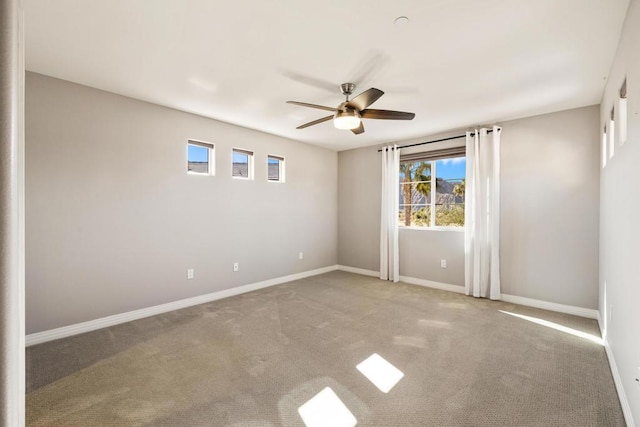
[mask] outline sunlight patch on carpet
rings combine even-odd
[[[303,405],[298,408],[299,413],[307,427],[353,427],[358,423],[355,417],[330,387],[326,387]]]
[[[528,316],[505,311],[501,310],[497,310],[500,312],[512,316],[525,320],[556,330],[578,337],[588,340],[600,345],[604,345],[602,338],[594,335],[590,334],[571,328],[552,322],[537,318]]]
[[[386,394],[404,377],[404,373],[376,353],[375,353],[355,367],[379,389]]]

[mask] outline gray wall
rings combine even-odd
[[[367,147],[359,149],[338,152],[338,264],[370,270],[379,271],[380,220],[381,200],[380,196],[381,180],[381,159],[376,147]]]
[[[410,229],[401,229],[399,235],[400,267],[400,275],[429,280],[453,285],[464,286],[464,232],[460,230],[437,230],[429,231]],[[447,269],[440,268],[440,259],[445,259],[447,263]]]
[[[337,153],[327,150],[28,72],[26,86],[26,229],[27,233],[26,320],[27,333],[31,333],[336,264],[337,214]],[[187,175],[186,171],[186,139],[206,140],[216,145],[216,177]],[[255,150],[255,181],[236,180],[231,177],[231,147]],[[267,183],[266,154],[283,155],[286,159],[286,183]],[[195,268],[195,279],[186,280],[186,268]],[[240,272],[232,272],[232,262],[239,262]],[[302,250],[305,259],[297,259]]]
[[[599,185],[597,173],[599,161],[598,106],[592,106],[506,122],[503,125],[501,160],[501,275],[503,293],[563,304],[595,309],[597,304],[599,195]]]
[[[640,209],[640,58],[638,54],[638,41],[640,37],[640,1],[634,0],[630,5],[615,58],[604,93],[600,121],[602,129],[612,107],[617,101],[619,89],[626,75],[628,95],[628,141],[622,145],[616,143],[614,155],[600,172],[601,193],[600,250],[600,308],[607,340],[613,353],[631,411],[637,424],[640,420],[640,386],[635,380],[640,374],[640,343],[638,331],[640,324],[640,287],[638,283],[640,276],[640,263],[638,257],[638,243],[640,239],[640,225],[638,221]]]
[[[599,160],[598,135],[598,106],[592,106],[502,123],[501,228],[501,273],[503,293],[558,303],[590,308],[597,308],[598,242],[598,178],[596,172]],[[379,249],[380,157],[375,147],[339,152],[339,215],[338,264],[377,271],[379,267]],[[464,286],[464,234],[458,231],[400,229],[400,275]],[[409,143],[464,133],[459,131],[400,143]],[[447,269],[440,268],[440,259],[447,259]],[[365,216],[359,215],[364,209],[369,213]]]

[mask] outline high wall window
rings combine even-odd
[[[253,179],[253,152],[247,150],[239,149],[233,149],[232,154],[232,175],[234,178],[249,179]]]
[[[605,168],[607,163],[607,146],[608,142],[607,133],[607,125],[605,124],[603,129],[602,138],[602,168]]]
[[[198,141],[189,140],[187,146],[187,171],[189,174],[204,175],[214,175],[214,145],[212,144]]]
[[[618,106],[618,124],[619,128],[618,133],[619,140],[621,145],[625,143],[627,139],[628,114],[627,109],[627,80],[625,79],[620,89],[619,95]]]
[[[268,155],[267,160],[267,178],[269,182],[284,182],[285,176],[285,171],[284,167],[285,165],[285,161],[284,157],[272,155]]]
[[[614,155],[615,147],[615,106],[611,111],[609,125],[608,129],[609,135],[609,156],[610,160]]]
[[[464,155],[464,147],[402,156],[400,166],[399,223],[401,227],[464,227],[464,216],[466,159]]]

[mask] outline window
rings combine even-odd
[[[628,121],[627,112],[627,82],[625,78],[620,89],[619,95],[618,108],[618,117],[619,129],[618,134],[621,145],[625,143],[627,139],[627,119]]]
[[[464,147],[401,156],[400,177],[399,226],[430,227],[464,227],[464,213],[466,162],[464,155]]]
[[[189,174],[202,175],[214,175],[214,144],[190,140],[189,139],[187,149],[187,171]]]
[[[232,175],[234,178],[249,179],[253,179],[253,152],[245,150],[239,149],[233,149],[232,154]]]
[[[610,160],[614,155],[615,147],[615,106],[611,111],[610,119],[609,124],[609,156]]]
[[[607,158],[607,142],[608,144],[607,135],[607,126],[606,123],[603,129],[602,140],[602,168],[606,168]]]
[[[269,182],[284,182],[284,158],[279,156],[272,155],[268,155],[267,160],[267,178]]]

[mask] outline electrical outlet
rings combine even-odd
[[[233,270],[234,272],[238,272],[239,270],[239,263],[237,262],[236,261],[233,265]]]
[[[194,278],[194,269],[187,269],[187,279],[189,279],[189,280]]]
[[[303,252],[299,252],[299,258],[301,261],[304,257],[304,256]]]
[[[447,261],[445,259],[441,259],[440,264],[441,268],[447,268]]]

